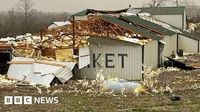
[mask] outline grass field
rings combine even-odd
[[[171,70],[165,69],[164,72],[151,72],[146,75],[152,75],[152,78],[147,77],[147,81],[152,87],[148,87],[152,90],[153,87],[157,92],[153,91],[148,92],[137,95],[133,93],[121,94],[123,93],[115,93],[105,92],[99,91],[98,87],[90,81],[86,80],[69,80],[66,84],[49,87],[31,86],[16,86],[16,83],[7,84],[2,83],[4,79],[0,79],[0,112],[200,112],[200,70],[193,70],[189,71],[179,70]],[[58,97],[59,102],[56,104],[43,104],[21,105],[4,105],[4,96],[22,96],[45,97]],[[173,101],[172,102],[170,98],[174,95],[179,96],[181,99],[178,101]],[[163,91],[166,86],[170,87],[171,92],[167,92]],[[157,74],[156,76],[151,73]]]
[[[58,91],[56,92],[50,92],[46,89],[41,87],[42,93],[40,94],[36,88],[30,87],[24,87],[20,88],[12,87],[6,88],[8,87],[0,87],[0,101],[1,99],[0,106],[0,112],[74,112],[72,111],[79,112],[157,112],[196,112],[200,111],[200,89],[191,90],[177,91],[172,94],[160,94],[162,93],[157,94],[153,93],[141,95],[127,94],[129,95],[113,94],[107,94],[89,93],[73,92],[69,93],[67,89],[66,85],[60,85],[55,88],[51,88],[51,91]],[[52,96],[56,96],[59,100],[59,104],[43,104],[21,105],[3,105],[4,97],[9,95],[12,96],[48,96],[46,97]],[[177,95],[181,97],[181,101],[171,101],[170,97],[173,95]]]

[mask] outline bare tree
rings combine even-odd
[[[186,0],[168,0],[173,3],[177,6],[184,6],[188,4],[188,1]]]
[[[17,25],[18,20],[17,15],[13,7],[12,9],[8,11],[6,16],[5,19],[6,17],[5,23],[5,27],[9,33],[10,34],[12,35],[13,33],[14,35],[16,34],[12,32],[16,32],[18,26]]]
[[[0,12],[0,39],[1,37],[14,36],[19,35],[27,33],[31,33],[33,34],[38,32],[42,29],[44,29],[51,23],[55,21],[60,21],[66,19],[66,17],[70,15],[70,14],[65,12],[55,13],[44,12],[33,9],[33,2],[30,0],[19,0],[19,1],[16,5],[18,6],[14,6],[17,8],[13,8],[8,11],[4,12]]]
[[[153,7],[155,7],[164,6],[167,1],[168,0],[152,0],[148,2],[148,6]]]
[[[22,20],[22,24],[25,26],[22,27],[22,31],[23,33],[30,32],[31,17],[33,16],[33,10],[34,12],[33,7],[33,2],[30,0],[19,0],[19,2],[17,4],[17,9],[22,16],[21,15],[23,22]]]

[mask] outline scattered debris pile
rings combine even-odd
[[[143,35],[139,35],[141,31],[134,26],[130,28],[124,27],[130,24],[120,19],[115,15],[108,15],[88,14],[87,19],[79,20],[73,20],[71,24],[64,26],[58,27],[56,28],[43,30],[40,34],[33,35],[28,33],[24,35],[18,36],[15,38],[8,38],[3,40],[5,43],[9,43],[12,51],[12,54],[15,58],[8,64],[11,64],[9,68],[8,74],[8,78],[15,79],[22,81],[32,82],[35,83],[49,85],[55,77],[59,79],[64,84],[68,78],[64,82],[62,76],[58,76],[56,71],[47,71],[47,69],[52,70],[56,68],[55,64],[50,67],[49,63],[74,63],[75,65],[78,61],[79,55],[78,49],[90,45],[86,40],[90,37],[95,37],[108,38],[127,41],[136,43],[142,45],[152,40],[147,34]],[[72,71],[73,67],[70,67],[70,70],[65,70],[65,72]],[[21,68],[28,69],[24,71],[19,69]],[[40,70],[39,68],[43,68],[45,70]],[[21,57],[25,57],[24,59],[20,59]],[[61,68],[65,68],[65,64]],[[71,72],[69,73],[71,79]],[[136,33],[133,29],[137,30]],[[47,63],[46,61],[52,61]],[[40,80],[44,78],[44,81]],[[14,60],[18,58],[19,60]]]
[[[199,88],[200,81],[199,70],[187,71],[171,68],[163,69],[165,68],[160,68],[156,70],[153,70],[150,68],[145,69],[144,74],[144,81],[140,83],[128,81],[120,79],[111,79],[105,80],[100,74],[96,80],[85,80],[71,81],[67,82],[72,76],[72,70],[78,61],[78,54],[77,50],[82,47],[82,48],[90,44],[86,41],[90,37],[98,37],[116,39],[131,42],[138,44],[143,45],[150,41],[158,36],[162,37],[162,35],[153,35],[148,31],[142,35],[139,34],[144,31],[142,29],[130,24],[121,18],[119,14],[113,15],[105,15],[96,13],[94,14],[89,14],[85,19],[79,20],[73,20],[71,24],[64,26],[56,28],[51,29],[47,29],[43,31],[39,34],[34,35],[30,34],[26,34],[15,38],[9,38],[1,40],[5,45],[7,44],[6,48],[11,49],[14,56],[14,58],[9,62],[10,66],[7,74],[9,79],[19,80],[19,81],[45,85],[50,85],[56,80],[63,84],[65,83],[69,84],[69,92],[81,92],[83,91],[87,93],[96,92],[100,92],[123,93],[133,93],[140,94],[138,93],[159,92],[168,92],[170,93],[177,90],[183,89]],[[199,60],[200,62],[199,54],[197,55],[187,55],[185,59],[169,59],[172,61],[178,66],[183,63],[183,66],[188,65],[195,68],[200,68]],[[0,84],[9,80],[0,79],[3,81]],[[6,46],[0,45],[2,49]]]
[[[0,86],[7,86],[10,85],[8,86],[13,85],[17,84],[17,81],[15,80],[11,80],[7,79],[5,75],[0,75]]]
[[[200,55],[198,54],[185,54],[184,56],[180,57],[173,58],[167,57],[166,57],[169,64],[168,66],[175,67],[177,67],[181,69],[188,70],[199,69],[200,67],[200,62],[199,64],[200,60]]]
[[[52,84],[54,79],[56,78],[61,82],[59,83],[64,83],[69,80],[72,76],[72,69],[74,68],[75,64],[74,62],[57,62],[51,61],[35,60],[31,58],[19,57],[14,57],[12,61],[8,63],[10,64],[10,66],[7,74],[9,79],[13,79],[21,81],[29,82],[37,84],[50,85]]]
[[[146,90],[150,92],[161,93],[171,93],[175,91],[186,90],[191,89],[195,89],[200,88],[200,71],[199,69],[195,70],[192,70],[188,71],[182,70],[175,68],[170,68],[164,69],[166,68],[161,68],[154,70],[150,68],[149,68],[145,70],[145,75],[144,82],[142,82],[142,84],[146,89]]]
[[[158,76],[154,78],[158,81],[155,83],[154,84],[154,88],[168,87],[173,91],[185,90],[194,89],[200,88],[200,77],[199,73],[200,75],[200,70],[196,70],[188,71],[181,70],[179,71],[165,71]]]
[[[199,64],[200,60],[200,54],[189,54],[184,56],[187,57],[181,60],[179,61],[181,61],[187,65],[190,66],[197,68],[200,68],[200,62]]]
[[[191,70],[196,69],[198,68],[190,65],[188,65],[185,63],[180,61],[180,59],[175,59],[167,57],[168,61],[172,64],[172,67],[175,67],[186,70]]]

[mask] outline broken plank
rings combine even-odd
[[[7,64],[33,64],[35,62],[33,61],[11,61],[7,62]]]
[[[64,69],[65,65],[57,63],[55,63],[47,61],[36,60],[35,63],[43,64],[55,66],[63,67]]]

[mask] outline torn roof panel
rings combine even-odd
[[[23,81],[31,82],[37,84],[50,85],[50,84],[56,76],[62,83],[64,83],[72,77],[72,69],[74,68],[75,64],[75,62],[61,62],[37,61],[33,61],[35,60],[31,58],[19,57],[14,57],[8,71],[8,78]],[[62,65],[64,66],[61,66]]]
[[[34,63],[34,72],[40,75],[44,75],[51,74],[51,73],[55,74],[57,70],[58,71],[60,69],[62,69],[62,67],[49,65],[45,64]]]
[[[71,78],[73,77],[71,68],[67,67],[64,68],[59,70],[54,74],[59,80],[60,81],[64,84],[66,82]]]
[[[8,77],[9,78],[13,78],[19,80],[25,80],[28,76],[29,75],[34,73],[33,65],[31,64],[27,64],[23,63],[25,64],[12,64],[10,65],[7,73]],[[15,57],[11,60],[14,61],[34,61],[34,59],[22,57]]]
[[[100,17],[104,20],[109,22],[113,24],[117,24],[117,25],[126,29],[130,31],[141,35],[145,37],[150,38],[154,40],[160,40],[163,38],[157,35],[142,29],[141,29],[129,24],[129,23],[123,21],[114,17],[106,15],[101,15]]]
[[[13,79],[22,80],[20,81],[26,80],[29,75],[34,74],[34,69],[32,64],[13,64],[9,66],[8,73],[7,71],[8,78]]]
[[[47,86],[51,84],[51,83],[55,77],[53,74],[47,74],[43,75],[35,74],[30,74],[29,76],[28,74],[26,81],[36,84],[40,84],[45,85]]]

